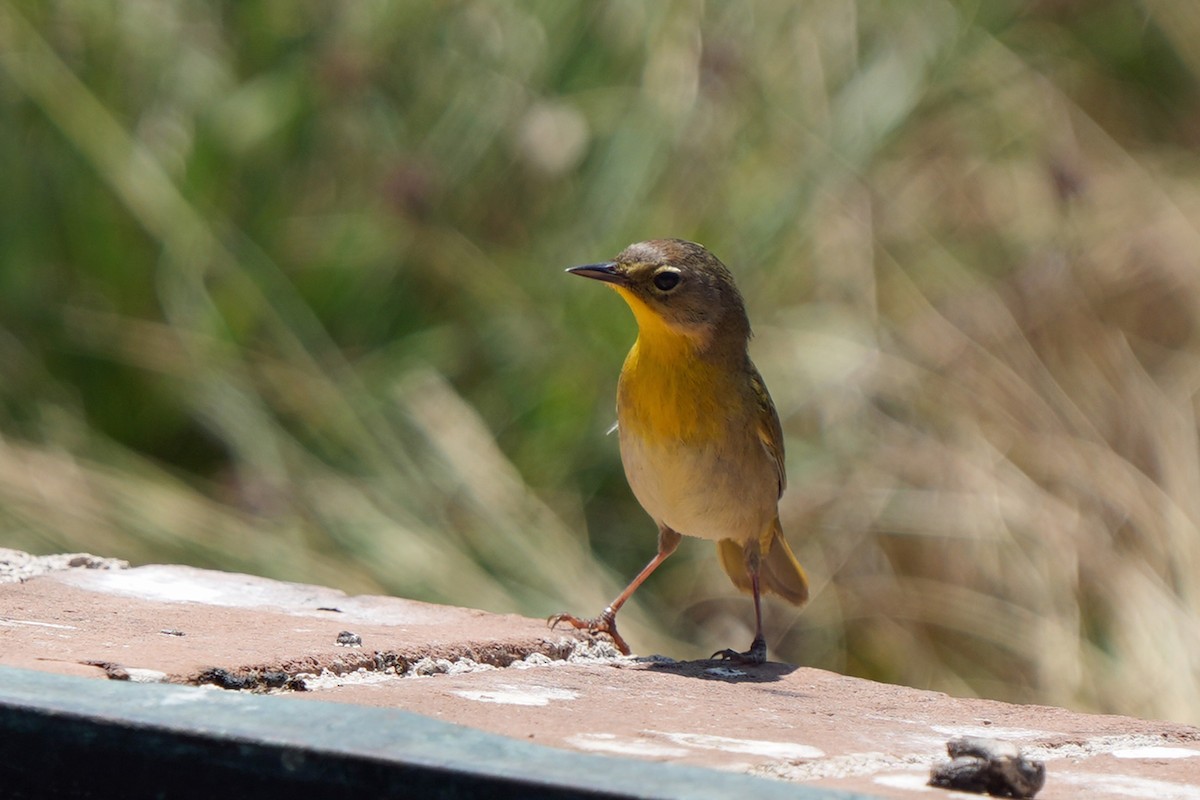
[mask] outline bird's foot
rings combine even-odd
[[[576,629],[585,631],[591,634],[607,634],[622,655],[630,655],[631,651],[629,647],[617,630],[615,622],[615,613],[609,607],[597,617],[588,619],[583,619],[567,613],[560,613],[552,615],[548,618],[548,624],[551,629],[555,628],[561,623],[569,624]],[[764,644],[764,658],[765,656],[765,642]]]
[[[743,653],[730,649],[724,649],[713,654],[710,658],[715,659],[727,660],[731,662],[748,665],[760,665],[766,662],[767,650],[765,638],[760,635],[755,637],[749,649]]]

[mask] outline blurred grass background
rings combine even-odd
[[[948,692],[1200,722],[1200,404],[1200,93],[1200,9],[1185,0],[992,2],[561,2],[0,0],[0,545],[42,552],[86,550],[139,563],[172,561],[532,615],[597,612],[654,551],[654,528],[627,491],[610,427],[617,370],[634,333],[630,315],[612,294],[563,276],[562,267],[606,258],[636,239],[675,236],[703,241],[737,273],[757,328],[752,348],[789,434],[784,527],[816,582],[809,609],[768,608],[773,657]],[[683,545],[625,612],[623,630],[638,650],[693,658],[750,640],[752,610],[720,574],[710,545]]]

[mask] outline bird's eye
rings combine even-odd
[[[666,292],[670,291],[678,285],[681,279],[679,273],[669,270],[665,270],[655,275],[652,280],[655,287],[661,291]]]

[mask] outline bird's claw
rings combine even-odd
[[[723,660],[746,665],[760,665],[766,662],[767,651],[765,639],[761,636],[756,636],[750,648],[745,653],[726,648],[716,652],[709,658]]]
[[[583,630],[590,634],[607,634],[621,654],[630,655],[631,651],[628,645],[617,630],[615,622],[615,613],[607,609],[597,617],[588,619],[582,618],[566,613],[558,613],[550,616],[547,621],[550,628],[553,629],[561,623],[568,624],[578,630]]]

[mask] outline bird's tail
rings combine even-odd
[[[784,538],[777,518],[771,530],[769,542],[761,556],[760,567],[760,585],[763,590],[776,594],[796,605],[802,605],[808,600],[808,582],[806,574]],[[749,574],[746,563],[746,546],[731,539],[722,539],[717,544],[719,557],[723,569],[738,588],[748,592],[752,590]]]

